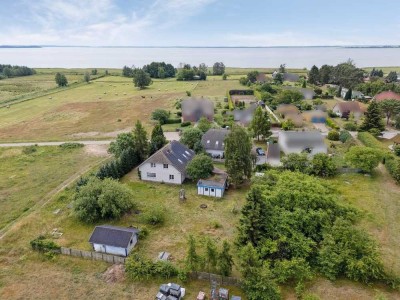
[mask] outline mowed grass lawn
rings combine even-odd
[[[79,171],[101,159],[100,157],[93,156],[86,153],[85,149],[63,149],[59,147],[36,147],[37,151],[30,154],[24,154],[21,148],[0,148],[0,229],[17,218],[23,213],[31,208],[37,203],[43,200],[46,195],[74,174]]]
[[[0,142],[65,140],[110,137],[109,133],[132,127],[136,120],[141,120],[149,128],[151,123],[150,118],[152,111],[157,108],[173,110],[176,99],[184,97],[187,90],[192,90],[195,84],[186,82],[179,82],[175,80],[156,81],[149,87],[143,90],[139,90],[133,86],[132,79],[118,76],[109,76],[78,87],[64,90],[50,96],[44,96],[14,105],[9,108],[0,108]]]

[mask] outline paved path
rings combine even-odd
[[[103,140],[99,141],[71,141],[51,142],[33,142],[13,143],[4,143],[0,144],[0,147],[23,147],[36,145],[39,146],[58,146],[65,143],[80,143],[86,145],[106,145],[110,144],[113,140]]]
[[[268,106],[269,105],[265,105],[265,109],[273,116],[278,123],[281,123],[279,119],[275,114]]]

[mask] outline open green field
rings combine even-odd
[[[164,81],[156,81],[148,88],[144,90],[139,90],[134,87],[131,79],[113,76],[109,76],[75,88],[62,90],[50,96],[44,96],[13,105],[9,108],[0,108],[0,141],[43,141],[97,138],[109,138],[117,135],[112,132],[131,128],[136,120],[141,120],[148,128],[150,124],[150,115],[155,108],[173,109],[176,99],[184,97],[187,90],[191,90],[195,87],[195,83],[179,82],[174,80]]]
[[[78,149],[63,149],[59,147],[37,147],[35,152],[27,154],[22,153],[23,148],[0,148],[0,168],[1,172],[0,181],[0,229],[1,229],[37,204],[46,200],[46,196],[50,193],[70,177],[79,172],[87,171],[87,167],[101,160],[103,158],[92,155],[82,148]]]

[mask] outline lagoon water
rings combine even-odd
[[[122,47],[43,47],[41,48],[0,48],[0,64],[24,65],[39,68],[53,68],[57,67],[68,68],[88,68],[92,67],[121,68],[125,65],[134,65],[140,67],[153,61],[164,61],[178,67],[180,63],[186,63],[197,65],[203,62],[210,66],[217,61],[222,61],[226,66],[235,67],[276,67],[284,63],[290,68],[309,68],[314,64],[318,66],[325,64],[334,65],[352,58],[358,67],[379,66],[400,66],[400,48],[369,48],[323,47],[284,47],[262,48],[148,48]]]

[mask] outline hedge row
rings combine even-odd
[[[400,157],[397,157],[392,154],[390,154],[386,156],[385,161],[385,166],[388,171],[395,180],[399,183],[400,183]]]
[[[358,138],[365,146],[378,149],[386,149],[373,135],[368,132],[359,132],[357,136]]]
[[[164,124],[176,124],[181,123],[181,119],[179,118],[169,118],[171,119],[167,119]]]
[[[328,118],[326,120],[326,125],[332,128],[332,129],[336,129],[336,130],[340,129],[332,119]]]

